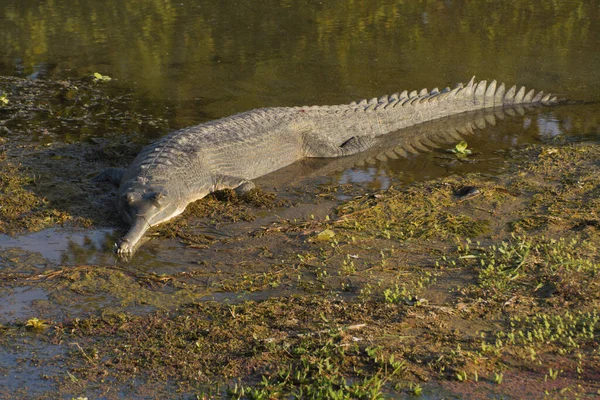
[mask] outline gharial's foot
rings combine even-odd
[[[125,257],[130,256],[133,252],[133,247],[129,242],[127,239],[121,239],[119,242],[115,243],[114,248],[115,252],[120,256],[124,256]]]

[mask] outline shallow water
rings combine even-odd
[[[600,26],[596,24],[600,11],[595,1],[514,1],[509,8],[495,1],[325,2],[309,1],[253,4],[216,1],[131,1],[48,2],[5,0],[0,13],[0,74],[27,76],[33,79],[86,76],[98,72],[113,78],[112,85],[132,90],[135,98],[132,107],[167,119],[174,129],[258,107],[306,104],[334,104],[404,89],[451,85],[475,76],[526,85],[581,101],[600,101]],[[394,159],[375,156],[338,165],[329,160],[300,163],[257,180],[267,190],[302,184],[350,184],[375,190],[448,175],[471,172],[500,173],[504,150],[524,144],[550,140],[559,135],[570,135],[575,140],[598,140],[599,112],[597,104],[544,108],[489,125],[466,138],[475,155],[459,163],[441,149]],[[48,262],[68,264],[121,264],[109,252],[117,233],[101,230],[78,233],[51,230],[16,238],[0,237],[1,248],[16,247],[41,254]],[[168,241],[163,245],[149,244],[127,264],[143,270],[170,272],[187,267],[195,256],[179,252],[181,247]],[[316,212],[310,206],[303,216]],[[242,230],[234,224],[229,229]]]
[[[136,95],[155,112],[167,116],[177,128],[258,107],[310,104],[334,104],[406,89],[451,85],[477,76],[482,79],[497,79],[557,93],[581,100],[596,100],[600,87],[600,28],[597,23],[600,11],[595,0],[570,0],[558,2],[515,0],[509,6],[495,1],[374,1],[354,2],[338,1],[258,2],[167,0],[138,2],[108,0],[47,2],[4,0],[0,15],[0,73],[36,77],[47,75],[55,77],[79,76],[98,72],[116,79],[118,85],[134,88]]]
[[[97,72],[114,78],[111,84],[133,90],[137,102],[132,106],[168,120],[172,128],[187,126],[259,107],[310,104],[335,104],[405,89],[441,87],[468,80],[472,76],[521,84],[577,100],[599,101],[600,88],[600,43],[599,10],[595,1],[514,1],[509,8],[495,1],[329,2],[310,1],[250,4],[228,1],[147,1],[142,4],[130,1],[46,2],[5,0],[0,15],[0,74],[54,78],[90,75]],[[598,129],[597,111],[585,116],[561,112],[559,116],[550,111],[539,115],[539,137],[555,135],[567,130]],[[358,168],[341,175],[341,182],[371,181],[376,188],[390,185],[390,175],[405,172],[402,165],[392,162],[383,166]],[[436,176],[438,168],[430,163],[422,166],[414,180]],[[505,126],[514,146],[525,129]]]
[[[0,10],[0,74],[42,79],[89,76],[96,72],[112,77],[108,85],[133,91],[132,109],[167,119],[173,130],[259,107],[343,103],[407,89],[442,87],[469,80],[471,76],[525,85],[574,100],[593,102],[600,99],[600,10],[596,0],[512,0],[509,5],[494,0],[384,1],[299,1],[263,2],[166,0],[130,1],[105,0],[46,2],[30,0],[2,0]],[[558,135],[577,141],[599,141],[600,107],[596,104],[537,109],[486,127],[465,138],[475,155],[459,163],[445,151],[449,146],[397,159],[357,158],[340,169],[333,160],[298,164],[258,180],[259,185],[267,190],[288,185],[349,184],[374,190],[455,174],[474,172],[495,174],[501,172],[506,150],[526,143],[551,142]],[[12,267],[20,262],[27,267],[101,265],[125,267],[135,271],[171,274],[195,269],[209,275],[234,276],[239,265],[231,260],[235,245],[223,245],[213,252],[187,248],[174,240],[149,241],[129,261],[117,260],[109,250],[119,234],[111,229],[77,232],[55,229],[14,238],[0,236],[1,260]],[[1,294],[0,322],[21,320],[38,314],[32,304],[48,301],[48,291],[21,287]],[[280,215],[268,214],[251,223],[228,224],[219,228],[224,235],[250,231],[279,218],[303,218],[326,215],[332,204],[301,204]],[[216,290],[198,296],[200,300],[232,301],[286,294],[279,287],[249,294]],[[68,310],[71,316],[109,307],[113,299],[90,295]],[[24,354],[2,354],[0,368],[14,369],[18,358],[32,358]],[[44,379],[29,379],[32,368],[17,369],[18,382],[32,382],[44,389]],[[5,379],[0,381],[0,387],[17,387]],[[50,359],[55,353],[42,346],[48,354],[38,356]],[[209,288],[214,278],[202,276]],[[267,260],[255,268],[268,270]],[[68,140],[59,134],[55,141]]]
[[[528,110],[524,115],[503,115],[489,123],[491,112],[483,113],[489,118],[486,122],[479,114],[459,116],[455,118],[404,130],[388,135],[380,147],[357,155],[340,159],[318,159],[299,162],[256,180],[257,185],[266,191],[275,191],[284,196],[287,189],[299,191],[319,185],[349,185],[371,191],[382,190],[415,182],[474,172],[486,174],[498,174],[504,171],[505,154],[512,148],[532,143],[549,143],[559,135],[569,141],[599,141],[600,133],[594,126],[585,127],[591,116],[600,113],[600,106],[593,104]],[[48,265],[108,265],[132,267],[140,271],[167,274],[203,269],[198,266],[198,249],[187,248],[174,239],[147,240],[130,259],[119,259],[113,253],[113,246],[122,233],[115,229],[74,230],[66,228],[52,228],[43,231],[14,237],[0,234],[0,249],[17,249],[33,254]],[[259,212],[257,220],[250,222],[220,223],[217,228],[210,225],[197,228],[197,232],[220,238],[230,238],[256,230],[280,219],[324,218],[330,212],[333,202],[312,203],[292,194],[295,205],[285,210]],[[449,152],[453,145],[440,143],[439,147],[391,158],[384,155],[384,151],[397,146],[405,150],[406,144],[417,142],[424,137],[444,137],[446,130],[455,132],[468,143],[474,154],[461,160]],[[211,274],[212,263],[217,263],[222,255],[212,255],[202,254],[202,259],[209,262],[206,273]],[[338,191],[335,195],[336,200],[346,200],[353,196]],[[475,128],[469,133],[459,133],[466,124]],[[458,142],[457,136],[447,136],[450,143]],[[41,261],[28,261],[23,264],[40,265]],[[229,298],[218,294],[209,298]]]
[[[43,231],[14,237],[6,235],[0,235],[0,248],[11,248],[15,247],[28,251],[39,253],[44,259],[54,263],[59,263],[75,265],[79,264],[102,263],[103,260],[98,258],[98,254],[103,252],[106,248],[108,243],[115,240],[111,235],[112,230],[106,229],[99,229],[92,231],[88,230],[79,232],[70,230],[67,231],[56,228],[52,228]]]
[[[202,3],[178,0],[139,3],[108,1],[41,3],[33,1],[6,1],[0,13],[0,73],[40,79],[80,76],[99,72],[114,78],[110,84],[132,90],[136,99],[131,106],[167,119],[174,129],[258,107],[306,104],[334,104],[398,90],[450,85],[474,75],[527,85],[576,100],[597,101],[600,90],[600,27],[592,23],[600,12],[594,1],[568,1],[550,4],[544,1],[515,1],[507,8],[493,1],[383,2],[289,2],[249,5],[244,3],[208,1]],[[374,190],[450,175],[471,172],[500,173],[505,150],[524,144],[550,140],[559,135],[569,135],[575,140],[598,140],[599,112],[597,104],[537,109],[521,116],[503,118],[465,138],[475,155],[459,163],[445,152],[451,145],[420,154],[405,153],[397,159],[361,155],[349,161],[315,160],[298,164],[256,180],[266,190],[305,184],[349,184]],[[50,262],[71,265],[94,264],[122,264],[110,254],[111,244],[120,233],[103,230],[80,232],[51,230],[16,238],[0,237],[0,247],[34,251]],[[193,250],[179,254],[181,247],[168,241],[163,246],[150,242],[126,265],[167,273],[193,266]],[[294,211],[300,218],[317,212],[308,206],[307,211]],[[259,220],[253,227],[269,221],[272,215]],[[240,231],[239,223],[223,229]]]

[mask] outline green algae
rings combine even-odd
[[[588,308],[598,303],[600,284],[600,259],[597,247],[588,241],[574,238],[567,240],[563,238],[556,240],[543,237],[530,238],[522,236],[514,236],[508,241],[487,247],[475,246],[471,243],[459,246],[457,258],[461,264],[473,269],[478,275],[478,283],[464,291],[471,290],[471,296],[502,304],[518,298],[520,303],[530,308],[534,304],[541,308],[549,306],[561,307],[567,305],[585,304]]]
[[[513,397],[525,379],[528,393],[592,393],[597,390],[594,372],[600,363],[598,319],[592,311],[598,307],[598,236],[595,224],[582,225],[583,215],[572,211],[575,206],[558,200],[554,194],[566,193],[578,176],[588,182],[579,194],[585,197],[594,191],[594,148],[579,151],[580,144],[563,147],[564,159],[586,167],[564,179],[565,165],[555,162],[545,170],[543,181],[536,174],[545,152],[536,147],[522,150],[514,167],[521,175],[451,177],[363,196],[344,202],[323,219],[279,220],[250,234],[205,241],[206,250],[226,248],[233,252],[231,269],[224,274],[222,261],[205,256],[201,264],[216,268],[208,286],[190,278],[206,274],[201,270],[162,276],[100,266],[62,268],[38,282],[57,288],[50,298],[59,304],[94,296],[106,296],[111,306],[98,316],[62,320],[54,330],[43,333],[49,340],[75,342],[82,346],[63,360],[77,383],[60,381],[61,390],[72,391],[82,387],[139,381],[138,391],[148,387],[166,393],[174,387],[183,392],[236,398],[302,396],[317,397],[329,393],[344,398],[410,395],[417,386],[427,393],[432,383],[461,394],[469,383],[487,392]],[[524,235],[514,235],[514,224],[525,216],[540,217],[543,206],[566,203],[560,224],[541,224]],[[272,293],[265,299],[229,304],[199,301],[216,293]],[[211,198],[205,202],[242,214],[248,203],[234,203]],[[477,187],[481,195],[464,199],[454,194],[463,186]],[[147,305],[157,311],[137,315],[126,307]],[[485,231],[474,229],[467,222],[486,220]],[[268,291],[283,289],[294,294],[287,298]],[[327,229],[334,233],[325,240],[314,240]],[[563,191],[547,193],[548,188],[568,184]],[[594,220],[590,208],[584,221]],[[419,224],[405,222],[413,215]],[[219,218],[204,211],[203,218]]]
[[[361,232],[368,236],[378,236],[399,240],[414,239],[443,238],[449,236],[476,237],[488,231],[489,220],[485,219],[474,218],[464,212],[461,204],[454,196],[452,187],[447,182],[435,182],[415,185],[407,189],[401,190],[390,189],[375,196],[371,195],[355,199],[340,206],[337,211],[339,216],[336,226],[340,228]]]
[[[60,275],[60,280],[52,294],[53,300],[60,304],[70,304],[69,298],[64,298],[64,294],[73,293],[80,295],[93,297],[98,296],[107,296],[118,301],[120,307],[139,306],[150,306],[154,308],[171,308],[196,301],[202,298],[205,294],[201,287],[184,285],[171,277],[160,276],[155,274],[147,274],[137,275],[113,268],[97,267],[84,267],[64,268],[59,274],[53,273],[52,278],[56,279]]]
[[[4,154],[0,154],[0,233],[11,234],[21,233],[27,231],[38,231],[53,226],[59,225],[73,220],[72,216],[65,212],[53,208],[46,199],[37,195],[29,189],[35,184],[35,179],[24,172],[22,168],[8,161]]]

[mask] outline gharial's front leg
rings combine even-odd
[[[255,184],[251,181],[244,178],[235,177],[226,175],[219,175],[214,179],[213,190],[214,191],[225,189],[232,189],[239,195],[244,194],[255,188]]]
[[[304,151],[305,157],[320,158],[340,157],[352,155],[366,150],[372,147],[375,142],[375,138],[364,136],[356,136],[352,137],[340,145],[334,143],[328,139],[315,134],[305,135],[304,142]]]

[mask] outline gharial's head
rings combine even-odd
[[[156,184],[147,184],[146,182],[135,181],[131,182],[126,182],[119,190],[117,198],[117,207],[123,219],[131,225],[130,229],[117,246],[118,253],[130,253],[148,229],[172,218],[181,213],[182,209],[176,200],[176,196],[167,189],[166,185]]]
[[[149,226],[154,226],[173,217],[178,208],[172,196],[166,188],[162,186],[139,186],[135,185],[127,188],[119,193],[117,201],[117,207],[123,218],[127,223],[132,223],[138,218],[144,218]]]

